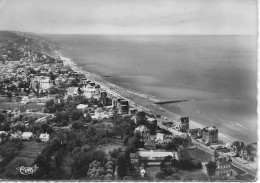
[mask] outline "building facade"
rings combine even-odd
[[[136,133],[140,133],[141,139],[141,141],[145,143],[146,142],[150,139],[150,131],[146,126],[142,125],[141,125],[134,130],[135,135]]]
[[[218,129],[214,126],[212,127],[206,127],[202,129],[202,141],[206,143],[217,143],[218,141]]]
[[[232,162],[231,158],[227,157],[221,157],[217,159],[216,162],[217,167],[216,170],[215,174],[219,176],[219,175],[223,175],[230,176],[231,172],[231,166]]]

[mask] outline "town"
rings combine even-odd
[[[247,144],[241,141],[236,141],[230,144],[222,141],[218,136],[219,132],[217,126],[210,126],[202,128],[190,128],[190,121],[189,116],[180,117],[177,121],[170,120],[162,115],[153,113],[123,97],[94,80],[89,79],[82,73],[75,70],[57,55],[52,55],[42,48],[42,42],[31,37],[4,32],[5,36],[13,35],[12,39],[0,42],[0,165],[0,178],[8,180],[130,180],[163,181],[168,180],[176,181],[241,180],[255,180],[257,168],[257,143]],[[21,166],[29,168],[36,166],[36,170],[26,174],[21,171]],[[43,42],[45,47],[52,43]]]

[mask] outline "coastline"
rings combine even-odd
[[[170,111],[160,105],[154,103],[156,102],[165,101],[165,99],[161,99],[152,95],[135,91],[130,89],[124,88],[121,86],[114,84],[109,81],[106,80],[99,75],[82,69],[78,67],[76,63],[74,63],[72,59],[62,56],[62,54],[57,51],[55,51],[64,62],[64,65],[66,65],[70,67],[75,71],[83,73],[88,79],[92,80],[98,84],[100,84],[103,89],[109,94],[113,96],[123,98],[129,101],[131,105],[145,111],[155,114],[159,114],[162,116],[172,120],[172,121],[176,121],[182,116],[178,114],[177,113]],[[231,136],[230,135],[219,132],[219,139],[223,141],[225,143],[231,143],[238,140],[240,141],[242,140]],[[190,121],[190,127],[193,128],[201,128],[206,127],[196,120],[197,121],[191,120]]]

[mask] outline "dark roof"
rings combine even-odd
[[[143,145],[146,146],[155,146],[155,143],[150,139]]]
[[[223,163],[232,162],[232,159],[229,157],[221,157],[217,159],[217,162]]]

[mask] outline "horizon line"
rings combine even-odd
[[[128,34],[121,33],[117,34],[113,33],[39,33],[27,31],[13,30],[6,30],[0,29],[0,31],[18,32],[31,34],[46,35],[102,35],[100,36],[104,35],[119,36],[258,36],[258,34],[223,34],[165,34],[161,33],[151,34],[132,34],[128,33]]]

